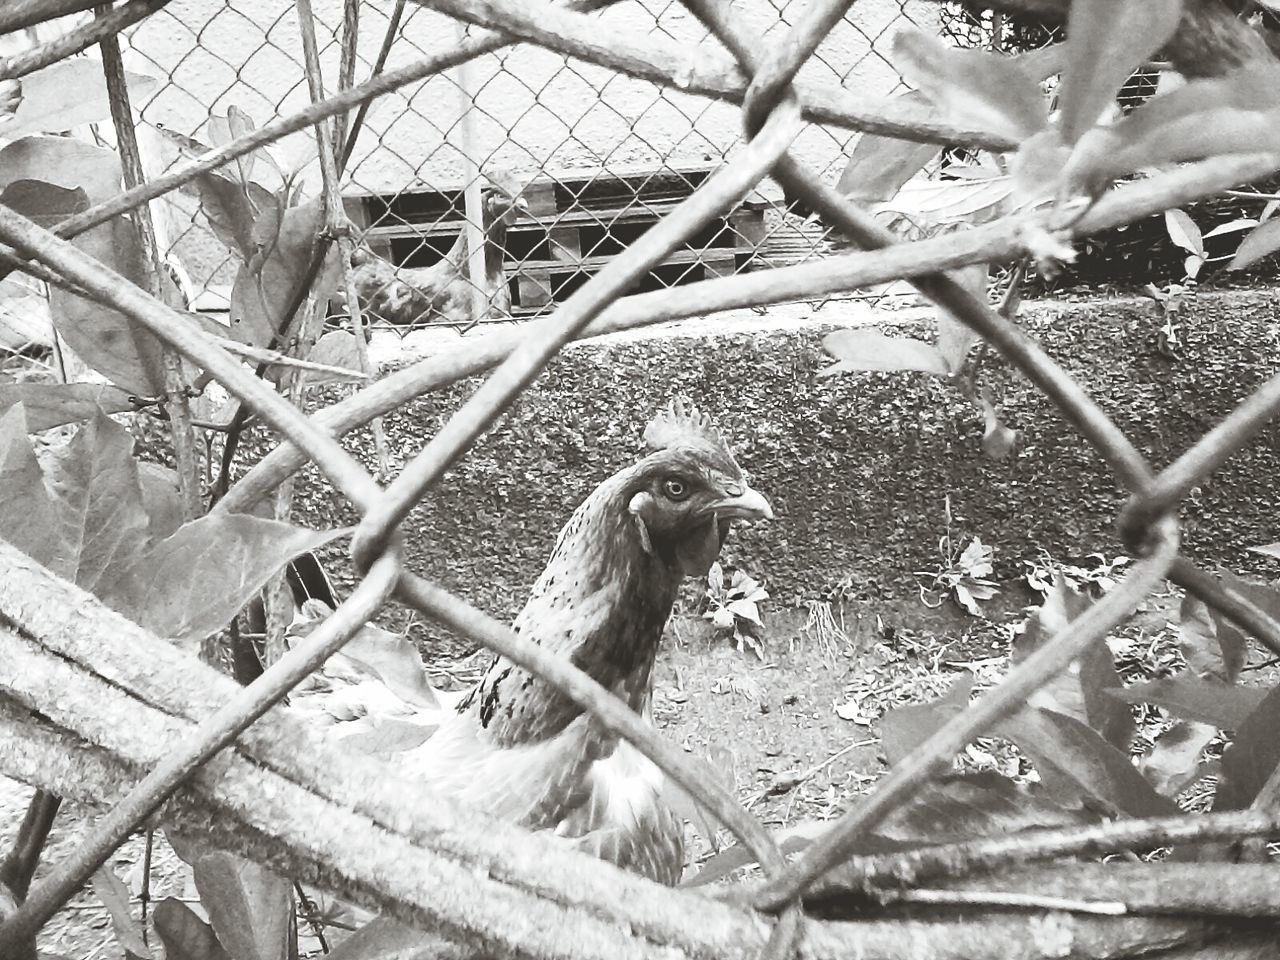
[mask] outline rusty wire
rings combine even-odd
[[[741,71],[720,65],[679,72],[663,45],[587,36],[585,17],[516,0],[424,0],[424,4],[505,33],[477,38],[445,54],[346,91],[278,121],[48,231],[0,207],[0,240],[133,319],[215,377],[299,452],[283,448],[224,499],[224,508],[246,506],[307,458],[365,514],[352,551],[365,577],[355,593],[309,641],[273,666],[150,775],[94,831],[83,854],[64,865],[0,926],[0,938],[35,929],[61,904],[78,881],[200,764],[233,740],[392,596],[538,674],[633,744],[732,827],[772,875],[752,900],[759,911],[782,914],[769,947],[772,955],[789,956],[800,930],[799,899],[847,856],[851,842],[881,819],[958,750],[1040,687],[1122,619],[1172,571],[1243,628],[1275,645],[1279,628],[1270,618],[1194,569],[1178,553],[1177,505],[1186,492],[1251,439],[1280,406],[1280,386],[1267,384],[1167,470],[1155,474],[1127,438],[1062,368],[987,306],[940,273],[943,269],[1023,252],[1011,221],[919,244],[894,244],[865,214],[785,155],[800,116],[918,139],[990,144],[991,137],[851,104],[848,94],[793,83],[796,72],[848,1],[814,3],[784,42],[760,54],[745,40],[730,9],[704,0],[686,1],[741,61]],[[787,868],[764,827],[715,788],[619,701],[575,667],[521,638],[442,588],[401,569],[394,536],[409,507],[493,423],[566,342],[587,332],[671,318],[690,294],[617,299],[634,276],[769,172],[806,198],[869,251],[839,259],[843,289],[882,275],[915,277],[921,289],[982,335],[1045,392],[1110,465],[1134,497],[1124,517],[1129,539],[1144,555],[1118,587],[1009,673],[1002,683],[919,747],[866,798]],[[402,373],[313,418],[305,417],[183,317],[60,239],[156,197],[207,170],[404,83],[516,40],[529,41],[662,82],[742,103],[750,145],[679,208],[527,336],[506,335]],[[412,396],[501,363],[496,371],[387,492],[337,443],[333,431],[350,429]],[[1129,221],[1177,191],[1202,191],[1280,167],[1280,157],[1262,155],[1205,162],[1143,189],[1137,202],[1110,197],[1065,234],[1072,235],[1113,218]],[[784,276],[707,281],[702,302],[772,302],[795,276],[815,286],[818,270]],[[900,866],[890,856],[869,868],[891,876]]]

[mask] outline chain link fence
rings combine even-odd
[[[375,101],[355,139],[341,185],[357,245],[377,268],[369,270],[366,308],[372,318],[405,327],[453,326],[538,316],[552,309],[696,188],[715,167],[740,149],[741,125],[736,107],[587,64],[529,44],[489,54],[466,66],[404,87]],[[295,111],[309,102],[296,9],[290,0],[191,0],[168,4],[123,35],[126,68],[149,79],[135,99],[143,157],[150,178],[242,129]],[[751,198],[674,253],[638,286],[652,289],[822,256],[832,248],[826,225],[790,206],[771,180]],[[911,26],[951,37],[960,44],[988,43],[992,28],[951,5],[913,0],[869,0],[854,7],[800,72],[800,80],[840,84],[866,95],[887,95],[905,88],[889,54],[894,33]],[[193,309],[226,313],[240,259],[211,226],[194,192],[171,193],[153,204],[161,246]],[[354,81],[445,50],[462,35],[452,20],[416,5],[374,0],[359,4]],[[618,4],[601,14],[602,29],[668,41],[682,50],[723,51],[718,42],[674,0]],[[478,318],[467,296],[441,307],[414,299],[407,309],[387,308],[377,289],[401,282],[412,293],[470,284],[465,237],[468,220],[487,231],[502,250],[500,268],[486,269],[489,315]],[[271,194],[291,185],[312,198],[322,194],[314,137],[308,129],[282,139],[239,170]],[[7,351],[52,346],[52,332],[36,281],[0,305],[0,345]],[[839,177],[856,133],[809,124],[795,145],[796,153],[831,182]],[[344,10],[340,0],[315,4],[325,86],[330,93],[338,83]],[[788,30],[804,6],[783,0],[749,0],[740,12],[766,43]],[[525,202],[497,227],[486,215],[490,207],[466,202],[466,184],[477,179]],[[66,19],[7,39],[6,54],[77,21]],[[90,133],[109,142],[109,123]]]

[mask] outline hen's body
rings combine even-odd
[[[651,423],[645,435],[655,452],[604,481],[575,512],[562,531],[550,559],[513,627],[521,636],[562,655],[647,718],[656,653],[682,577],[704,573],[718,554],[731,520],[772,516],[766,500],[750,489],[726,447],[704,418],[678,408]],[[399,769],[468,807],[536,829],[551,830],[589,852],[666,884],[676,883],[683,867],[683,827],[662,799],[664,777],[659,769],[546,681],[499,657],[429,740],[399,756]]]
[[[474,315],[473,285],[468,275],[469,249],[465,225],[451,248],[438,263],[422,268],[398,267],[365,249],[357,249],[352,256],[352,279],[362,311],[370,317],[400,326],[431,323],[468,323],[485,319]],[[489,316],[509,316],[511,304],[504,263],[507,230],[526,207],[523,202],[490,188],[484,192],[481,204],[485,239],[485,290]]]

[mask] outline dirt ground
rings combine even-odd
[[[935,612],[919,603],[766,611],[765,659],[740,651],[701,620],[690,616],[675,621],[655,677],[654,719],[667,736],[707,763],[770,828],[834,817],[857,795],[868,789],[884,772],[876,721],[887,707],[931,699],[946,691],[959,670],[971,670],[979,688],[993,684],[1004,673],[1013,626],[1022,620],[1024,598],[1015,589],[993,606],[991,620],[974,619],[949,603]],[[1176,660],[1177,595],[1154,597],[1110,643],[1126,677],[1159,675]],[[115,960],[124,956],[111,933],[108,915],[91,891],[85,891],[43,931],[41,949],[66,960]],[[195,891],[184,866],[158,838],[150,865],[151,899],[174,895],[195,905]],[[0,843],[6,847],[21,818],[31,790],[0,778]],[[83,809],[61,813],[45,863],[55,862],[74,850],[88,825]],[[113,857],[111,865],[137,901],[142,886],[144,843],[137,837]],[[979,740],[964,759],[968,765],[1008,770],[1008,750]],[[693,872],[711,853],[702,834],[691,828]],[[479,657],[450,671],[455,677],[477,668]],[[1144,716],[1144,733],[1162,721],[1153,710]]]

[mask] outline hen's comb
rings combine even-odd
[[[686,405],[682,399],[674,399],[666,410],[659,412],[644,430],[644,440],[649,448],[655,450],[667,449],[680,443],[698,440],[715,446],[727,451],[727,446],[707,415],[703,414],[691,403]]]

